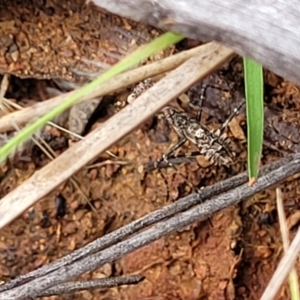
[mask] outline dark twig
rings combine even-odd
[[[51,288],[41,293],[39,297],[43,296],[58,295],[66,293],[72,293],[77,292],[82,290],[86,290],[98,288],[110,288],[119,286],[124,285],[129,285],[136,284],[142,281],[145,277],[141,275],[133,275],[131,276],[126,276],[109,278],[97,279],[90,280],[86,281],[70,282],[61,284]]]
[[[184,163],[190,163],[194,161],[195,161],[195,156],[200,155],[199,154],[199,151],[195,151],[196,155],[194,156],[191,152],[191,155],[188,157],[184,156],[176,155],[176,157],[172,157],[168,159],[168,162],[164,161],[160,162],[159,166],[157,166],[157,161],[152,161],[147,163],[145,167],[146,172],[147,171],[151,171],[158,168],[160,169],[169,167],[169,163],[173,164],[171,165],[176,165]]]
[[[35,297],[42,292],[55,285],[68,280],[85,272],[93,270],[106,263],[112,262],[120,257],[152,242],[167,234],[180,229],[196,221],[201,220],[218,211],[231,205],[234,205],[275,184],[299,172],[300,172],[300,154],[295,154],[291,162],[289,157],[287,162],[282,166],[257,179],[253,185],[245,184],[212,199],[187,211],[178,214],[167,220],[161,221],[154,226],[121,242],[109,247],[102,251],[84,258],[71,265],[65,266],[45,276],[35,279],[30,282],[0,294],[0,299],[6,299],[10,298],[17,299],[23,299],[27,297]],[[199,201],[199,194],[192,194],[181,201]]]
[[[207,187],[201,190],[201,195],[197,198],[193,197],[188,199],[184,198],[170,205],[166,206],[124,226],[121,228],[96,240],[66,256],[27,274],[19,277],[1,286],[0,287],[0,291],[6,291],[36,278],[43,276],[60,268],[71,264],[78,260],[88,256],[101,250],[108,246],[113,244],[129,236],[146,227],[169,217],[181,211],[185,211],[195,205],[205,201],[211,197],[232,189],[246,182],[248,178],[247,173],[245,172],[226,180],[219,182],[212,186]],[[260,171],[260,175],[263,175],[297,158],[297,155],[290,155],[280,160],[274,162],[262,167]]]

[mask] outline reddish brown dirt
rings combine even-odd
[[[162,169],[167,181],[167,186],[158,171],[145,172],[144,164],[160,157],[179,137],[160,120],[157,126],[150,121],[110,150],[119,158],[114,159],[103,153],[95,162],[102,165],[84,169],[75,176],[82,192],[89,197],[96,213],[85,203],[80,191],[68,182],[58,188],[0,232],[0,280],[5,281],[26,273],[67,254],[91,241],[173,201],[191,191],[179,174],[172,169]],[[212,228],[207,221],[196,223],[185,229],[167,236],[89,274],[82,275],[82,279],[98,278],[136,273],[144,275],[146,279],[141,284],[100,291],[87,291],[66,296],[54,296],[50,299],[146,299],[150,300],[183,299],[259,299],[271,276],[282,254],[282,243],[279,233],[274,189],[270,189],[237,206],[226,209],[211,218]],[[296,152],[299,146],[299,88],[266,71],[266,122],[263,164],[275,160],[282,156],[282,152]],[[233,164],[227,168],[211,166],[201,159],[178,168],[194,185],[207,186],[245,170],[246,161],[245,132],[245,118],[242,111],[231,124],[228,133],[232,139],[236,157]],[[236,61],[224,69],[224,76],[228,81],[236,83],[238,87],[232,103],[228,93],[209,90],[202,121],[216,128],[225,120],[230,110],[242,97],[239,87],[241,63]],[[4,170],[4,175],[1,179],[1,196],[5,195],[48,161],[42,153],[35,151],[30,162],[18,162]],[[281,185],[283,192],[291,238],[299,219],[299,181],[295,178]],[[12,78],[9,89],[9,97],[23,101],[27,99],[39,99],[40,93],[51,82],[31,80],[21,80]],[[289,290],[285,285],[276,299],[289,299]],[[114,106],[110,105],[106,115],[97,119],[96,126],[114,112]],[[209,79],[222,86],[225,79],[218,74]],[[62,75],[62,67],[59,63],[54,74]],[[41,76],[31,68],[26,75]],[[57,151],[58,155],[66,147],[63,143]],[[66,199],[65,207],[59,194]],[[193,149],[190,144],[182,150]],[[20,55],[26,63],[27,56]],[[60,16],[53,15],[61,21]],[[7,70],[8,65],[2,67]],[[118,161],[123,163],[109,163]]]
[[[0,2],[0,51],[1,55],[0,66],[1,73],[6,72],[22,77],[46,78],[50,79],[57,78],[62,78],[77,82],[85,74],[90,76],[94,72],[100,72],[107,65],[112,65],[127,53],[143,43],[158,35],[158,31],[151,27],[120,18],[111,14],[106,13],[95,7],[85,5],[85,0],[65,1],[53,0],[49,1],[27,0],[21,2],[16,0]],[[93,64],[94,61],[103,63],[97,65]]]

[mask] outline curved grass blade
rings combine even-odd
[[[33,123],[27,126],[23,129],[5,145],[0,150],[0,163],[4,160],[19,146],[27,140],[38,130],[42,127],[49,121],[50,121],[70,107],[83,96],[87,94],[95,87],[103,83],[114,76],[119,74],[136,65],[142,60],[147,59],[151,55],[168,47],[178,42],[184,38],[182,35],[171,33],[169,32],[162,35],[146,45],[140,47],[135,51],[127,56],[89,84],[80,88],[76,94],[72,96],[63,103]]]
[[[244,77],[245,81],[246,101],[247,126],[248,144],[248,169],[249,179],[255,179],[258,175],[262,149],[263,140],[264,120],[263,92],[263,73],[262,66],[251,60],[247,58],[244,58]]]

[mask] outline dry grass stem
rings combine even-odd
[[[86,138],[67,150],[61,155],[42,169],[38,171],[30,178],[2,199],[0,203],[0,228],[6,225],[63,182],[69,178],[96,157],[160,110],[170,101],[182,93],[198,81],[204,78],[211,72],[219,67],[235,54],[232,50],[218,44],[210,44],[210,54],[200,48],[198,53],[169,74],[133,102],[92,132]]]
[[[283,202],[282,192],[280,187],[276,187],[276,194],[277,208],[279,220],[281,234],[283,243],[283,248],[285,253],[287,251],[290,243],[289,240],[288,228],[287,225]],[[289,277],[289,282],[291,294],[291,298],[292,300],[296,300],[300,299],[299,290],[298,277],[297,272],[295,267],[293,267],[290,272]]]
[[[203,56],[208,55],[214,49],[215,43],[209,43],[208,44],[168,57],[160,61],[134,69],[109,80],[103,85],[101,85],[89,94],[79,100],[80,103],[98,97],[109,94],[145,79],[149,77],[167,72],[177,67],[200,51]],[[0,133],[6,132],[14,129],[12,125],[12,120],[20,127],[33,121],[33,116],[37,119],[45,114],[55,107],[59,105],[76,92],[76,90],[68,93],[57,96],[48,100],[44,101],[2,117],[0,120]]]

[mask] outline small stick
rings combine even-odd
[[[38,295],[38,297],[55,295],[59,295],[68,293],[72,293],[84,290],[96,289],[97,288],[106,289],[119,286],[126,285],[131,285],[138,284],[146,278],[141,275],[129,275],[127,276],[122,276],[109,278],[95,279],[84,281],[71,282],[60,284],[45,291]]]
[[[288,249],[290,243],[289,241],[289,237],[284,208],[283,201],[282,192],[280,187],[276,187],[276,196],[277,208],[280,226],[280,228],[282,239],[284,252],[286,252]],[[291,270],[289,274],[289,283],[291,295],[291,299],[294,300],[298,300],[300,299],[299,288],[298,277],[296,267],[294,266]]]
[[[234,55],[232,50],[217,44],[212,44],[209,55],[200,48],[197,56],[193,57],[171,72],[132,103],[106,121],[102,126],[97,128],[85,137],[85,139],[77,143],[33,175],[10,193],[1,199],[0,204],[0,228],[6,225],[63,182],[127,134],[134,130],[146,120],[152,116],[172,100],[198,81],[202,79],[229,59]],[[185,79],[182,81],[182,74],[185,74]]]

